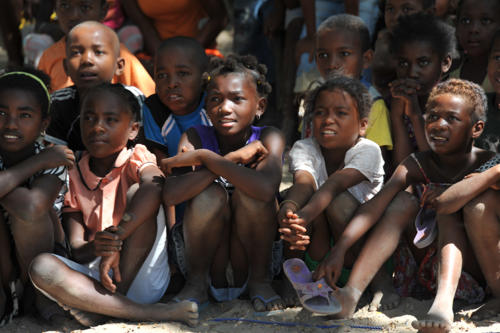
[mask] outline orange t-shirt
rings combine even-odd
[[[152,20],[158,34],[162,40],[172,37],[177,36],[196,37],[198,30],[198,25],[200,20],[207,16],[201,4],[201,0],[137,0],[138,5],[144,14]]]
[[[133,149],[124,148],[117,157],[114,168],[104,177],[98,177],[90,170],[89,163],[90,155],[86,150],[78,162],[78,169],[76,166],[69,170],[69,186],[64,202],[63,213],[82,212],[83,221],[89,235],[88,240],[93,240],[96,232],[101,231],[111,226],[117,226],[125,212],[127,201],[127,190],[134,184],[140,182],[140,173],[144,167],[151,165],[156,166],[156,157],[141,144],[137,144]]]
[[[71,79],[65,72],[63,65],[63,60],[66,56],[66,49],[65,36],[43,52],[39,62],[38,69],[43,71],[51,77],[51,92],[74,85]],[[114,83],[121,83],[125,85],[134,86],[140,89],[146,97],[155,93],[155,84],[150,75],[135,56],[127,50],[124,44],[120,44],[120,54],[125,60],[125,64],[123,72],[120,76],[115,76],[112,81]]]

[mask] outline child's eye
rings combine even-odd
[[[471,22],[471,20],[469,18],[465,17],[464,17],[460,19],[460,23],[466,25],[470,24]]]
[[[322,109],[316,109],[318,110],[314,110],[313,115],[316,116],[323,116],[325,113],[326,112]]]
[[[319,52],[317,55],[318,59],[327,59],[328,57],[328,53],[324,52]]]
[[[454,116],[448,116],[448,117],[447,121],[450,122],[459,121],[460,119]]]
[[[25,112],[24,112],[20,114],[20,118],[32,118],[32,114]]]
[[[106,53],[102,50],[96,50],[95,53],[97,55],[102,55]]]
[[[81,53],[80,50],[76,49],[71,49],[70,52],[70,56],[75,56]]]
[[[413,12],[413,8],[408,6],[404,6],[402,10],[405,15],[409,14],[409,13]]]
[[[89,5],[87,4],[83,4],[79,6],[81,7],[80,8],[81,12],[86,12],[91,10],[93,8]]]
[[[185,77],[189,75],[190,73],[186,71],[182,71],[178,72],[178,75],[181,77]]]
[[[167,78],[167,74],[165,73],[157,73],[156,76],[157,79],[163,79]]]
[[[215,103],[220,103],[221,101],[220,97],[218,96],[210,96],[208,100],[210,101],[208,102]]]
[[[342,57],[347,57],[351,55],[351,52],[347,51],[341,51],[340,54]]]
[[[481,20],[481,24],[484,25],[488,25],[492,23],[492,20],[489,18],[482,18]]]
[[[398,67],[405,68],[409,66],[409,63],[405,60],[400,60],[398,63]]]
[[[387,13],[392,13],[394,10],[393,6],[387,6],[385,10]]]
[[[235,96],[233,99],[234,101],[239,102],[245,100],[245,98],[241,96]]]
[[[118,118],[114,117],[107,117],[106,121],[109,123],[111,123],[118,122]]]
[[[422,60],[419,61],[419,66],[423,67],[429,65],[430,61],[426,59]]]
[[[5,116],[6,114],[6,112],[5,111],[1,111],[0,109],[0,116]]]

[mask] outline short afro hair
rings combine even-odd
[[[318,28],[317,34],[323,31],[325,31],[337,29],[341,29],[354,32],[358,34],[361,42],[362,52],[364,52],[369,49],[370,49],[371,45],[370,35],[368,27],[360,17],[348,14],[337,14],[329,17],[322,22]]]
[[[440,60],[444,60],[448,55],[454,58],[457,53],[456,47],[457,43],[454,28],[446,23],[429,14],[417,13],[417,14],[406,16],[400,18],[396,27],[390,36],[390,49],[392,54],[398,54],[403,46],[408,43],[424,41],[431,44],[432,48],[438,55]]]
[[[141,106],[139,101],[137,97],[121,83],[102,83],[89,89],[83,98],[80,106],[83,106],[85,100],[89,99],[92,96],[97,94],[108,93],[114,94],[123,105],[131,112],[133,121],[140,122],[141,120]]]
[[[333,91],[337,89],[346,92],[354,99],[360,119],[369,117],[369,115],[372,103],[372,99],[367,89],[359,80],[343,76],[333,76],[317,87],[308,93],[305,102],[305,121],[309,122],[311,119],[316,105],[316,101],[320,93],[324,91]]]
[[[203,80],[205,88],[209,86],[213,82],[214,78],[221,75],[225,75],[233,73],[240,73],[249,76],[255,84],[258,95],[265,98],[271,93],[272,89],[266,78],[267,68],[265,65],[259,63],[255,57],[251,55],[239,56],[241,55],[230,55],[222,59],[215,57],[212,58],[209,66],[209,70],[203,74]]]
[[[487,103],[487,98],[482,87],[477,84],[467,80],[452,78],[437,85],[433,88],[428,98],[426,105],[427,110],[436,97],[445,94],[449,94],[459,96],[469,103],[472,108],[471,117],[473,124],[479,121],[486,121],[486,114],[488,106]]]
[[[177,47],[182,49],[186,53],[186,57],[192,58],[196,63],[199,67],[201,73],[206,71],[209,63],[209,59],[205,52],[203,46],[195,39],[190,37],[180,36],[176,36],[162,41],[157,50],[157,54],[167,49]]]

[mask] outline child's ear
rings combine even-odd
[[[139,132],[140,126],[139,122],[134,122],[136,121],[132,122],[131,127],[128,138],[130,140],[128,141],[133,141],[137,136]]]
[[[372,62],[374,52],[371,48],[367,50],[363,53],[363,69],[366,69],[370,67]]]
[[[359,135],[363,137],[365,136],[368,125],[368,118],[365,117],[360,120]]]
[[[121,57],[118,57],[117,60],[117,66],[115,71],[115,75],[118,76],[122,74],[124,70],[125,63],[125,59]]]
[[[63,61],[63,68],[66,75],[67,76],[69,77],[68,70],[67,58],[64,58]]]
[[[50,117],[46,117],[46,118],[42,120],[41,127],[41,133],[44,133],[48,127],[50,122]]]
[[[480,120],[479,120],[473,125],[472,130],[472,137],[473,139],[477,139],[482,133],[485,125],[484,121]]]
[[[259,118],[263,115],[266,109],[267,105],[267,99],[263,97],[260,97],[257,104],[257,109],[256,116]]]
[[[452,59],[450,55],[448,54],[443,60],[441,64],[441,72],[444,73],[448,72],[452,64]]]

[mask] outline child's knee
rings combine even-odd
[[[395,214],[403,216],[407,216],[408,218],[413,217],[418,213],[419,207],[419,202],[415,196],[405,191],[400,191],[394,198],[388,206],[386,210],[387,213]]]
[[[269,201],[264,201],[251,197],[236,188],[232,195],[231,200],[232,206],[236,206],[253,211],[260,211],[263,213],[269,210],[277,209],[276,206],[275,200]]]
[[[487,210],[494,210],[499,201],[500,193],[496,191],[492,190],[487,190],[476,197],[466,204],[463,209],[464,218],[464,222],[466,226],[474,225],[483,223],[482,222],[481,216],[482,218]]]
[[[226,191],[223,187],[215,183],[210,185],[204,190],[195,197],[189,201],[187,208],[191,211],[204,213],[202,214],[206,216],[219,213],[223,209],[227,206],[228,200],[228,195]]]
[[[59,260],[54,256],[48,253],[43,253],[34,258],[30,265],[29,270],[29,274],[30,278],[34,285],[42,289],[46,286],[54,283],[57,276],[59,276],[58,272],[59,270]]]
[[[335,197],[335,198],[328,206],[326,210],[326,214],[329,220],[334,223],[345,224],[350,221],[356,210],[360,204],[358,200],[347,191],[344,191]]]

